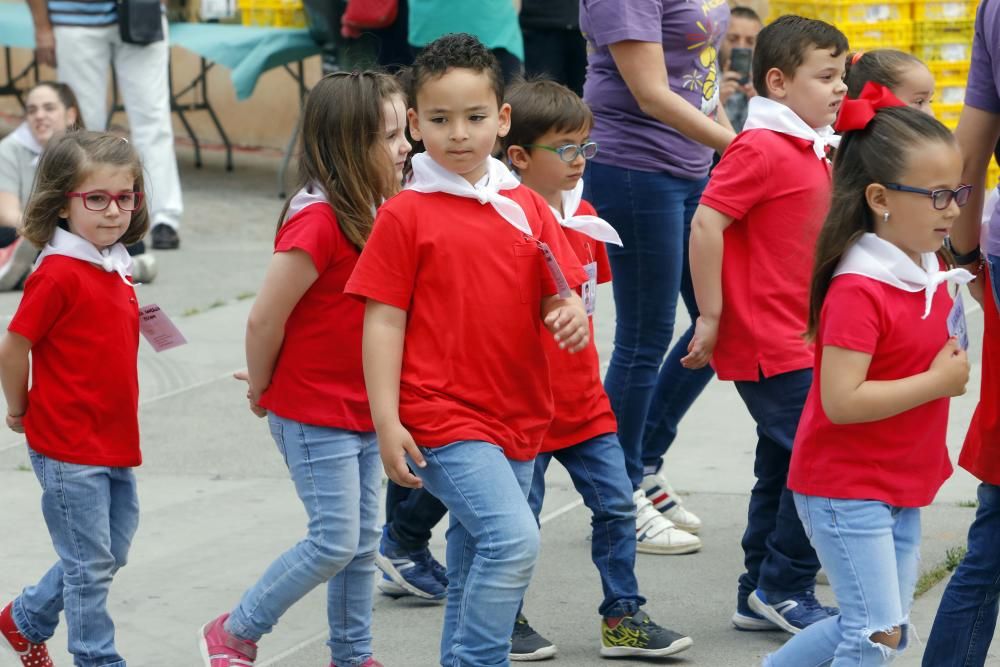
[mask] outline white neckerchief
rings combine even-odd
[[[60,255],[70,257],[98,265],[106,272],[116,272],[126,284],[132,287],[137,284],[130,281],[127,276],[131,274],[132,260],[123,244],[117,243],[101,251],[88,241],[76,235],[57,227],[53,236],[40,253],[34,264],[35,270],[49,255]]]
[[[526,235],[532,235],[532,231],[524,211],[516,201],[499,194],[500,190],[510,190],[518,187],[521,183],[502,162],[491,157],[487,161],[487,176],[474,186],[461,176],[447,170],[438,164],[427,153],[420,153],[412,157],[413,177],[406,189],[424,193],[442,192],[457,196],[475,199],[481,204],[490,204],[504,220]]]
[[[292,198],[289,204],[284,220],[286,221],[299,212],[311,205],[319,203],[332,207],[327,197],[324,189],[320,186],[318,182],[312,182],[298,191]],[[377,211],[375,204],[371,204],[371,212],[374,219]]]
[[[12,139],[22,146],[30,151],[34,156],[32,162],[32,166],[37,166],[38,161],[44,148],[37,140],[31,132],[27,121],[20,124],[11,134]]]
[[[589,215],[577,215],[582,200],[583,182],[581,179],[572,190],[566,190],[561,193],[563,212],[567,213],[565,218],[556,207],[550,207],[556,219],[562,226],[576,231],[602,242],[615,244],[621,247],[623,245],[619,235],[611,225],[600,217]]]
[[[950,282],[960,285],[975,279],[972,273],[960,268],[942,271],[936,253],[930,252],[921,254],[922,268],[917,266],[900,248],[872,233],[866,233],[846,251],[833,275],[855,274],[864,276],[909,292],[926,291],[924,319],[930,314],[934,296],[941,283]]]
[[[757,96],[750,99],[748,106],[748,115],[743,130],[758,129],[766,129],[813,142],[813,149],[818,159],[826,159],[826,147],[836,148],[840,142],[840,136],[835,134],[833,128],[829,126],[817,129],[812,128],[803,121],[791,108],[767,98],[761,96]]]

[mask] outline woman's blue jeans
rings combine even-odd
[[[709,366],[694,372],[679,365],[693,334],[693,324],[667,354],[673,336],[678,295],[682,296],[693,323],[698,315],[688,264],[688,243],[690,223],[708,179],[690,180],[673,177],[665,173],[632,170],[591,162],[585,175],[585,197],[621,236],[623,247],[607,246],[612,269],[616,317],[614,347],[604,384],[619,424],[618,435],[625,452],[628,474],[635,489],[641,483],[644,466],[656,467],[675,438],[680,420],[714,374]]]
[[[340,667],[359,667],[371,657],[371,624],[375,567],[374,558],[380,535],[377,523],[378,499],[382,470],[375,433],[359,432],[308,425],[270,413],[268,417],[272,435],[285,461],[308,517],[308,535],[275,560],[256,583],[245,594],[226,622],[226,630],[246,640],[256,641],[274,627],[286,610],[320,584],[327,584],[327,608],[330,631],[329,645],[334,663]]]

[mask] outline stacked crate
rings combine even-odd
[[[238,0],[242,25],[248,26],[277,27],[286,28],[306,28],[306,20],[302,0]]]

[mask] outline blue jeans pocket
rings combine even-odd
[[[288,465],[288,459],[283,434],[283,425],[275,419],[268,418],[269,426],[271,434],[282,457],[287,467]]]
[[[989,270],[990,283],[996,307],[1000,312],[1000,256],[987,254],[986,259]]]

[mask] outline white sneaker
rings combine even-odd
[[[150,283],[154,280],[158,273],[158,269],[155,257],[151,254],[147,252],[139,255],[133,256],[132,277],[133,282],[138,283]]]
[[[663,516],[652,504],[643,490],[639,489],[634,494],[634,501],[636,508],[636,517],[637,551],[644,553],[675,555],[692,553],[701,549],[702,543],[698,537],[679,529],[668,519]]]
[[[697,534],[702,526],[702,522],[698,516],[684,507],[682,498],[673,490],[665,476],[661,471],[643,477],[640,487],[645,493],[654,507],[679,528],[689,533]]]

